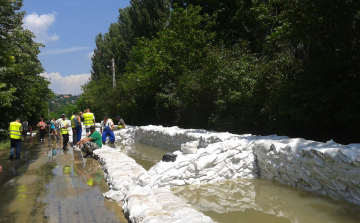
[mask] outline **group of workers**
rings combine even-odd
[[[92,156],[94,150],[101,148],[106,141],[108,136],[111,143],[115,143],[114,128],[114,122],[106,116],[103,119],[100,126],[100,133],[95,130],[95,118],[94,114],[90,112],[90,109],[86,109],[84,113],[80,112],[74,112],[70,120],[73,133],[73,145],[83,149],[86,154],[85,158]],[[21,135],[24,134],[24,138],[26,141],[26,135],[28,130],[28,125],[27,120],[22,125],[20,117],[13,122],[11,122],[9,127],[11,143],[10,154],[10,160],[14,159],[14,155],[16,152],[16,159],[20,159],[21,143]],[[60,139],[59,134],[62,136],[63,144],[63,150],[66,151],[68,150],[67,146],[69,141],[69,124],[64,113],[57,121],[54,117],[50,122],[50,127],[53,140],[54,138]],[[42,118],[38,124],[40,136],[40,141],[44,141],[44,136],[46,125]],[[117,116],[118,124],[118,129],[125,128],[125,121],[119,116]],[[86,132],[86,137],[81,140],[82,130],[82,123],[84,124]]]

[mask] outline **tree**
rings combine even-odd
[[[14,120],[18,117],[26,117],[32,121],[40,116],[44,116],[47,112],[47,101],[54,93],[48,88],[49,82],[39,75],[43,70],[40,62],[37,57],[40,52],[39,48],[43,45],[36,43],[31,39],[35,37],[29,30],[25,30],[21,27],[23,15],[26,13],[19,11],[22,5],[22,0],[10,1],[9,0],[0,2],[0,30],[2,38],[0,45],[1,49],[0,58],[0,86],[2,87],[0,93],[6,97],[2,99],[5,103],[1,104],[0,108],[2,115],[0,118],[0,128],[7,128],[8,123]]]

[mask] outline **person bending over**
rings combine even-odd
[[[114,125],[113,121],[106,116],[105,116],[102,121],[100,127],[100,131],[102,135],[102,140],[103,144],[105,144],[107,137],[108,135],[109,137],[109,139],[112,144],[115,142],[115,137],[113,132],[114,126]]]
[[[96,131],[94,126],[90,126],[90,129],[89,127],[91,134],[87,137],[82,139],[75,145],[80,148],[83,146],[82,150],[86,153],[86,156],[83,157],[88,158],[92,156],[93,155],[93,151],[102,147],[102,138],[99,132]]]

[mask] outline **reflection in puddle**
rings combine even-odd
[[[95,159],[84,159],[81,153],[72,150],[65,152],[59,148],[59,142],[48,143],[46,139],[44,144],[33,146],[29,150],[29,161],[16,162],[9,162],[5,167],[7,171],[6,174],[1,176],[4,181],[0,183],[0,222],[111,222],[129,222],[124,218],[121,206],[104,198],[102,193],[109,191],[100,165]]]
[[[307,222],[360,222],[359,206],[344,201],[338,201],[299,189],[283,185],[264,179],[240,179],[242,180],[220,182],[214,184],[194,185],[172,188],[174,194],[184,199],[191,204],[194,209],[198,210],[211,217],[218,222],[294,222],[298,223]]]

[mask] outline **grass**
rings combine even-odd
[[[0,142],[0,153],[2,151],[10,148],[10,139],[8,140],[4,140]]]

